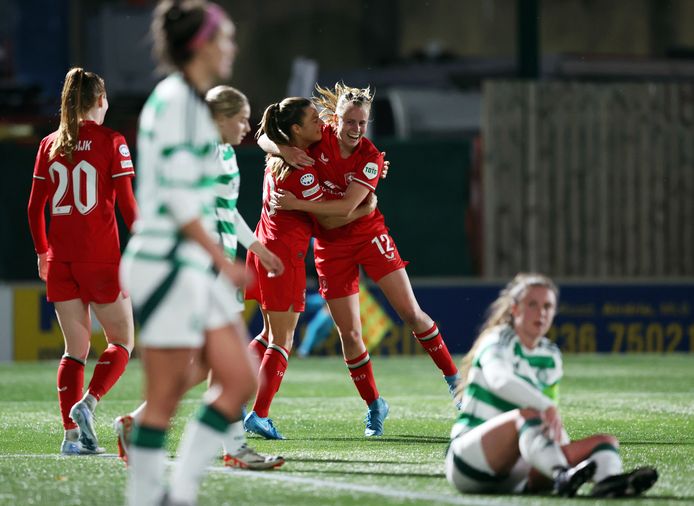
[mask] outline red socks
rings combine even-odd
[[[257,360],[258,364],[262,363],[264,355],[269,345],[268,341],[267,336],[260,334],[249,343],[248,348],[251,353]]]
[[[97,360],[93,375],[88,388],[89,393],[99,400],[112,388],[124,372],[130,357],[129,351],[123,346],[116,344],[110,344]]]
[[[57,378],[57,386],[60,409],[65,430],[77,428],[77,426],[68,415],[72,406],[82,398],[82,394],[84,378],[84,361],[65,355],[61,359],[58,369]]]
[[[354,359],[346,360],[350,375],[362,399],[369,405],[379,397],[379,394],[376,385],[369,353],[366,351]]]
[[[438,368],[442,371],[444,376],[450,376],[455,375],[458,371],[456,366],[449,352],[436,324],[434,323],[432,327],[424,332],[418,333],[413,332],[414,336],[428,353]]]
[[[275,344],[270,344],[264,354],[260,368],[258,378],[258,389],[253,409],[259,417],[265,418],[268,417],[270,405],[275,395],[279,389],[287,366],[289,352],[284,348]],[[253,342],[257,342],[257,337]]]

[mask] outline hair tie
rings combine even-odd
[[[206,9],[203,22],[197,32],[188,43],[187,46],[189,50],[196,50],[209,40],[212,34],[218,29],[225,17],[224,10],[216,4],[211,3]]]

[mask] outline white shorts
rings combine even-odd
[[[137,320],[140,324],[139,341],[142,346],[157,348],[199,348],[203,346],[206,330],[216,329],[237,321],[240,314],[228,310],[228,295],[221,283],[217,283],[213,273],[191,267],[183,266],[174,272],[169,262],[124,258],[121,263],[121,284],[131,297]]]
[[[226,276],[219,274],[215,280],[215,290],[218,290],[222,297],[224,308],[229,317],[233,319],[232,321],[236,321],[245,308],[244,301],[244,295],[243,291],[231,282]]]
[[[447,480],[461,493],[481,494],[486,493],[520,493],[524,489],[531,467],[521,456],[507,476],[499,476],[491,468],[488,463],[482,447],[481,439],[484,431],[471,429],[452,440],[445,459],[445,472]]]

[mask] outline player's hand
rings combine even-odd
[[[316,161],[308,155],[305,151],[299,148],[291,146],[278,145],[281,157],[290,165],[297,168],[299,167],[312,166]]]
[[[244,264],[237,262],[233,262],[225,258],[225,259],[218,264],[220,265],[216,265],[217,269],[231,281],[235,286],[240,287],[246,286],[248,284],[253,280],[252,274],[246,269]]]
[[[551,406],[542,413],[542,420],[544,423],[547,437],[558,443],[561,441],[562,435],[562,421],[556,406]]]
[[[272,193],[271,198],[271,206],[276,209],[287,210],[293,210],[297,209],[296,204],[299,200],[292,192],[280,189],[277,189]]]
[[[268,273],[268,277],[273,278],[282,275],[284,271],[284,265],[282,261],[278,256],[271,252],[268,248],[258,241],[256,241],[250,246],[249,250],[257,256]]]
[[[47,252],[42,254],[38,254],[37,258],[38,274],[40,279],[45,282],[47,278],[48,263],[47,258]]]
[[[381,153],[382,157],[384,158],[383,167],[381,174],[381,179],[386,179],[389,171],[390,163],[389,161],[385,159],[386,155],[386,151],[382,152]]]

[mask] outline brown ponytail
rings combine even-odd
[[[68,160],[72,161],[72,154],[77,145],[79,134],[79,122],[94,105],[100,96],[105,94],[105,87],[103,79],[95,73],[87,72],[82,68],[76,67],[69,70],[65,78],[61,96],[61,118],[56,138],[51,148],[48,158],[52,159],[59,155],[65,156]]]
[[[292,145],[292,136],[291,127],[295,124],[302,125],[306,107],[312,106],[312,102],[308,99],[301,97],[289,97],[278,103],[271,104],[264,112],[256,138],[264,134],[277,145]],[[272,174],[280,181],[284,179],[293,168],[281,158],[276,156],[268,156],[268,162],[271,167]]]

